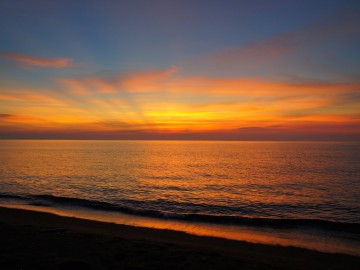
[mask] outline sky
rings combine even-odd
[[[202,140],[360,140],[360,1],[340,0],[289,0],[285,1],[229,0],[147,0],[89,1],[1,0],[0,5],[0,139],[179,139]]]

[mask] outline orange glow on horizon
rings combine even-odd
[[[358,103],[350,98],[359,85],[354,83],[333,84],[325,83],[306,83],[298,84],[238,78],[182,77],[177,75],[178,68],[173,67],[167,70],[131,73],[109,79],[94,77],[66,79],[56,79],[55,82],[60,89],[50,88],[42,89],[1,87],[0,103],[7,113],[0,118],[0,128],[7,131],[29,129],[39,132],[96,132],[142,132],[156,134],[167,134],[193,132],[236,132],[245,128],[247,132],[264,133],[264,134],[284,131],[311,130],[313,125],[321,125],[321,133],[334,132],[332,126],[351,125],[346,129],[359,134],[358,119]]]

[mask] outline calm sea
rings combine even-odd
[[[333,235],[345,234],[359,249],[360,214],[360,143],[354,142],[254,142],[182,141],[69,141],[1,140],[0,145],[0,199],[3,204],[38,206],[44,208],[85,209],[130,215],[169,221],[189,222],[193,224],[218,225],[217,229],[228,226],[234,227],[269,228],[281,231],[302,228],[310,228]]]

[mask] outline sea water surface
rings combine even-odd
[[[208,141],[120,141],[0,140],[0,203],[14,207],[29,208],[69,215],[133,225],[180,230],[196,234],[215,236],[254,242],[299,246],[330,252],[337,252],[360,255],[360,142],[230,142]]]

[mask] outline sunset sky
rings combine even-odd
[[[33,1],[0,0],[0,138],[73,139],[206,139],[229,140],[360,140],[360,1],[336,0],[243,1],[239,0],[187,0],[65,1]]]

